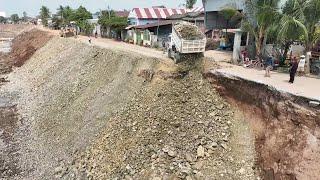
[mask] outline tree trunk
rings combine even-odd
[[[259,32],[259,36],[257,41],[256,42],[256,46],[257,50],[256,48],[257,55],[259,60],[263,60],[260,58],[262,57],[262,53],[264,38],[264,32],[263,28],[260,28]]]
[[[111,27],[109,26],[107,26],[107,38],[111,38]]]

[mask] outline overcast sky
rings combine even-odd
[[[119,10],[120,9],[131,9],[134,7],[149,7],[157,5],[165,5],[166,7],[170,7],[174,8],[185,2],[185,0],[0,0],[0,12],[5,11],[8,17],[9,16],[14,13],[19,13],[17,14],[22,15],[23,11],[26,11],[28,15],[35,16],[33,15],[38,15],[40,7],[43,5],[48,6],[51,12],[56,12],[57,7],[60,5],[68,5],[72,7],[72,8],[76,8],[82,5],[92,12],[96,12],[100,9],[106,9],[108,5],[113,9]],[[196,7],[202,7],[202,0],[198,0]]]

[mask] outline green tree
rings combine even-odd
[[[317,24],[320,20],[320,0],[306,0],[302,8],[305,19],[305,21],[304,23],[308,31],[308,36],[306,42],[306,50],[309,51],[310,51],[314,44],[315,43],[316,43],[319,38],[318,34],[316,33],[317,29],[316,23]]]
[[[40,10],[40,17],[44,26],[48,26],[48,19],[50,16],[50,12],[49,8],[45,7],[47,6],[42,6]]]
[[[58,18],[60,19],[59,22],[60,20],[63,25],[65,21],[64,14],[64,8],[61,4],[57,10],[57,11],[56,15],[59,17],[55,17],[54,16],[55,20],[58,20]]]
[[[56,15],[52,17],[52,25],[54,29],[60,29],[63,24],[63,22],[60,16]]]
[[[23,15],[23,21],[26,22],[28,21],[28,17],[26,12],[24,10]]]
[[[12,14],[10,18],[13,23],[16,24],[19,22],[19,18],[18,14]]]
[[[287,58],[287,54],[291,45],[294,43],[292,42],[298,41],[305,42],[308,37],[308,31],[304,24],[303,25],[304,19],[304,17],[302,12],[300,8],[296,9],[298,6],[301,7],[299,2],[295,0],[287,0],[285,4],[282,8],[282,14],[280,15],[280,19],[278,24],[274,26],[273,32],[269,33],[274,37],[275,36],[274,40],[280,47],[283,50],[280,58],[281,58],[283,63],[286,58]]]
[[[81,20],[83,21],[78,21],[78,22],[77,24],[85,35],[89,35],[93,33],[92,32],[94,28],[95,27],[86,20]]]
[[[116,16],[115,12],[113,10],[107,11],[109,10],[103,10],[105,11],[101,11],[99,18],[99,19],[98,23],[101,24],[102,28],[104,29],[108,29],[109,32],[112,28],[114,30],[119,34],[117,35],[121,34],[121,30],[125,28],[128,24],[128,20],[126,17],[122,17]]]
[[[85,7],[81,6],[73,12],[71,17],[70,18],[71,20],[76,22],[76,23],[84,33],[88,35],[90,33],[92,33],[93,27],[94,26],[87,21],[88,19],[92,19],[92,15]]]
[[[74,12],[74,14],[72,18],[74,21],[78,22],[82,22],[89,19],[92,19],[92,15],[85,7],[81,6]]]
[[[320,19],[320,0],[287,0],[283,8],[283,16],[280,22],[281,26],[279,32],[279,37],[282,41],[284,39],[299,40],[305,42],[306,51],[309,51],[319,38],[317,33],[317,29],[316,25]]]
[[[74,20],[75,12],[70,6],[66,6],[65,8],[64,6],[63,15],[63,16],[65,24],[69,24],[70,22]]]
[[[5,17],[1,16],[0,17],[0,23],[4,23],[4,25],[7,21],[7,19]]]
[[[246,16],[242,24],[242,28],[243,30],[248,32],[254,37],[255,41],[256,55],[260,58],[262,57],[263,53],[262,51],[266,42],[268,33],[270,29],[275,24],[279,22],[279,15],[280,13],[278,8],[279,2],[281,0],[247,0],[246,3]]]
[[[219,10],[219,14],[226,20],[226,35],[227,33],[227,29],[230,28],[230,23],[233,22],[240,21],[242,19],[243,15],[236,9],[232,7],[225,7],[227,8],[223,8],[220,12]]]
[[[186,8],[188,9],[192,9],[196,3],[198,1],[196,0],[186,0]]]

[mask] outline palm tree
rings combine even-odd
[[[223,8],[220,12],[219,10],[219,14],[223,16],[223,17],[226,21],[226,39],[228,39],[227,36],[227,31],[229,27],[230,29],[230,22],[235,22],[241,20],[243,17],[242,13],[239,12],[236,8],[230,7],[225,7],[227,8]]]
[[[65,21],[64,16],[64,8],[61,4],[57,10],[57,15],[60,16],[60,17],[61,18],[63,25]]]
[[[242,24],[242,29],[248,32],[255,38],[255,42],[256,54],[260,59],[262,56],[262,51],[264,47],[267,37],[269,29],[273,27],[274,24],[278,23],[279,17],[279,12],[278,7],[280,0],[247,0],[246,3],[247,12],[246,17]]]
[[[197,1],[198,0],[186,0],[186,4],[185,4],[187,9],[192,9]]]
[[[306,43],[306,50],[309,51],[319,38],[318,34],[316,33],[317,29],[316,23],[317,24],[320,20],[320,1],[318,0],[306,0],[303,7],[304,18],[305,16],[305,21],[304,23],[308,31],[308,37]]]
[[[301,2],[294,0],[288,0],[283,7],[281,17],[279,21],[280,22],[276,27],[274,31],[276,35],[276,40],[278,45],[279,44],[280,45],[282,50],[283,50],[280,58],[284,61],[287,57],[287,51],[288,53],[290,47],[294,41],[301,41],[301,42],[305,41],[308,37],[308,31],[305,25],[303,24],[304,20],[304,14],[302,9],[300,8],[304,7],[299,3]]]
[[[40,15],[43,25],[46,26],[48,25],[48,18],[50,17],[50,13],[49,8],[45,7],[47,6],[42,6],[40,10]]]

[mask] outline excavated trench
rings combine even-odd
[[[226,75],[218,72],[211,72],[204,75],[216,88],[220,94],[228,100],[230,104],[242,111],[246,120],[254,132],[255,138],[255,146],[258,156],[256,164],[263,179],[271,180],[304,179],[312,180],[320,179],[320,165],[318,161],[320,157],[320,107],[311,107],[308,103],[312,100],[278,91],[266,85],[253,82],[243,79]]]

